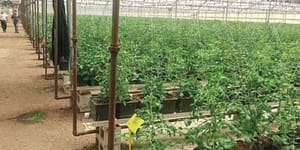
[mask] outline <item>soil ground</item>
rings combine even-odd
[[[42,61],[37,59],[37,55],[28,38],[22,29],[21,29],[19,34],[15,33],[11,22],[9,22],[8,30],[5,34],[0,29],[0,67],[1,65],[0,77],[0,150],[69,150],[94,149],[95,135],[90,135],[75,137],[72,134],[72,114],[69,108],[69,100],[55,100],[54,97],[53,80],[45,80],[43,76],[44,74],[44,70],[42,66]],[[22,114],[35,111],[40,111],[45,115],[41,122],[35,123],[25,123],[18,121],[17,117]],[[87,121],[80,115],[78,126],[82,128],[81,122]]]

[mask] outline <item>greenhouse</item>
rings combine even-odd
[[[1,23],[0,42],[1,88],[0,101],[0,150],[168,150],[300,150],[300,0],[0,0],[0,19]]]

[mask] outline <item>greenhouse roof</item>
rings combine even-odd
[[[125,7],[148,8],[153,8],[166,9],[173,10],[171,9],[184,10],[193,10],[218,11],[218,10],[222,11],[225,9],[230,12],[244,12],[242,11],[253,12],[267,11],[269,10],[273,11],[277,11],[300,12],[300,0],[273,0],[271,1],[265,0],[211,0],[122,0],[120,3],[121,7]],[[110,6],[112,2],[111,0],[77,0],[78,5],[101,5]]]

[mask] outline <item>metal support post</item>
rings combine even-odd
[[[98,133],[98,130],[91,130],[80,132],[78,132],[77,127],[77,39],[77,17],[76,0],[73,0],[72,10],[72,24],[73,30],[72,34],[73,48],[73,54],[72,69],[73,73],[72,84],[73,91],[72,95],[73,105],[72,107],[73,111],[73,134],[74,136],[78,136],[90,134]]]
[[[120,0],[113,0],[112,20],[112,39],[109,49],[111,53],[110,79],[109,96],[109,116],[108,140],[108,150],[113,150],[114,148],[114,140],[115,136],[114,135],[115,127],[115,123],[116,103],[116,86],[117,82],[116,78],[117,72],[117,57],[119,49],[118,40],[118,34],[119,16],[119,12]]]

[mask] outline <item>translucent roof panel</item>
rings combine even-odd
[[[206,19],[219,19],[223,17],[223,20],[239,20],[238,17],[248,18],[258,16],[258,20],[263,21],[270,15],[269,19],[276,18],[288,20],[300,20],[300,0],[270,0],[272,1],[264,0],[120,0],[120,15],[123,16],[150,17],[164,17],[173,18]],[[78,14],[87,15],[111,15],[112,4],[112,0],[77,0]],[[276,13],[276,17],[272,15]],[[203,16],[207,16],[207,18],[203,18]],[[47,0],[50,2],[53,0]],[[225,16],[228,19],[224,19]]]

